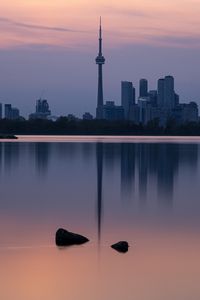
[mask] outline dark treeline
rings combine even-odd
[[[95,120],[88,121],[86,120],[70,120],[66,117],[60,117],[57,121],[45,120],[8,120],[4,119],[0,120],[0,134],[11,134],[38,135],[165,135],[200,136],[200,123],[187,123],[183,125],[177,125],[172,119],[168,122],[165,128],[158,125],[159,124],[157,120],[152,121],[145,125],[137,125],[132,122],[119,122],[121,121],[114,122]]]

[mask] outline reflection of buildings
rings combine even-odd
[[[180,145],[176,144],[160,144],[159,147],[158,155],[156,159],[157,161],[156,167],[157,177],[157,181],[158,193],[159,201],[168,200],[168,204],[172,203],[173,200],[174,182],[175,177],[178,172],[179,166],[179,160],[181,159],[180,154]],[[182,144],[181,147],[185,147]]]
[[[120,155],[120,150],[121,152],[120,145],[118,144],[107,143],[103,144],[103,154],[104,158],[105,166],[106,171],[111,172],[113,171],[114,166],[115,162],[119,161]]]
[[[176,177],[182,169],[187,169],[187,173],[191,171],[194,173],[198,166],[198,144],[156,143],[99,143],[95,144],[85,143],[31,143],[27,144],[15,142],[7,143],[0,143],[0,170],[3,165],[2,170],[15,174],[13,170],[24,163],[24,157],[28,154],[31,162],[35,164],[37,172],[45,177],[48,173],[48,166],[50,162],[51,155],[57,157],[63,164],[65,161],[66,168],[73,168],[73,164],[79,156],[85,164],[85,168],[91,163],[91,159],[95,154],[96,163],[95,170],[97,173],[97,212],[98,238],[101,239],[102,212],[103,170],[108,179],[104,181],[110,191],[111,189],[111,182],[121,184],[121,195],[123,200],[128,199],[133,200],[133,196],[143,204],[151,199],[158,198],[159,203],[166,205],[171,205],[173,200],[176,181]],[[118,187],[114,185],[114,195],[120,198]],[[66,163],[70,161],[69,165]]]
[[[148,155],[149,151],[148,147],[149,145],[142,144],[138,144],[137,146],[138,150],[138,168],[139,186],[139,194],[141,198],[142,199],[146,199],[147,194],[147,190],[148,168]],[[147,148],[142,147],[145,145]]]
[[[97,143],[96,146],[97,172],[97,177],[98,220],[98,233],[100,239],[101,231],[102,199],[102,186],[103,160],[105,163],[106,172],[115,172],[115,166],[121,170],[121,188],[122,198],[130,200],[138,194],[141,204],[144,204],[148,199],[152,191],[156,190],[159,203],[162,203],[166,205],[171,205],[173,200],[174,187],[175,179],[180,167],[184,167],[185,165],[193,169],[197,168],[198,152],[198,145],[193,144],[159,143],[123,143],[119,144],[109,143]],[[110,178],[113,174],[109,174]]]
[[[19,143],[9,143],[5,142],[3,146],[3,152],[4,158],[3,156],[4,162],[4,167],[6,171],[11,171],[13,167],[17,165],[19,161],[20,147]]]
[[[97,170],[97,214],[98,232],[98,240],[100,244],[101,236],[101,229],[102,211],[102,189],[103,171],[103,143],[97,143],[96,146],[96,152]]]
[[[0,143],[0,174],[1,174],[3,163],[3,143]]]
[[[167,144],[163,143],[151,144],[144,143],[142,144],[122,144],[121,157],[121,189],[123,194],[128,193],[132,190],[132,187],[135,183],[137,177],[138,182],[140,199],[145,199],[148,195],[148,188],[151,189],[148,185],[148,178],[153,176],[156,180],[157,184],[157,189],[159,201],[163,201],[166,203],[172,202],[173,198],[174,184],[175,177],[178,172],[180,166],[187,164],[192,168],[197,168],[198,152],[198,145],[192,144]]]
[[[35,154],[35,160],[36,168],[38,172],[40,175],[44,175],[47,171],[49,162],[49,158],[50,154],[51,143],[47,143],[39,142],[34,144],[35,146],[34,152]]]
[[[136,152],[135,154],[136,149],[135,144],[127,144],[123,143],[125,144],[121,144],[121,186],[122,194],[129,196],[131,193],[133,189],[133,187],[135,183],[135,172],[136,156]],[[131,145],[132,147],[129,146]]]

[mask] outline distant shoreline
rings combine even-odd
[[[15,135],[0,135],[0,140],[4,139],[2,140],[7,139],[14,139],[15,140],[19,138]]]
[[[35,135],[80,136],[136,136],[184,136],[200,136],[200,123],[193,122],[182,124],[178,124],[172,120],[168,122],[166,126],[164,127],[159,126],[158,120],[155,120],[145,125],[140,124],[136,124],[132,122],[125,121],[111,122],[104,120],[70,120],[66,117],[62,117],[55,121],[38,119],[36,120],[5,120],[7,119],[0,120],[0,136],[8,138],[6,137],[14,138],[19,135]]]

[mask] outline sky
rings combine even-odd
[[[120,105],[120,81],[125,80],[132,81],[138,92],[138,83],[140,78],[148,78],[150,89],[156,89],[157,79],[169,74],[174,76],[176,91],[181,96],[181,102],[197,101],[200,105],[199,87],[200,73],[200,18],[200,0],[127,0],[121,1],[115,0],[8,0],[0,2],[0,103],[11,103],[19,108],[22,115],[26,116],[35,110],[35,100],[41,97],[47,98],[53,115],[65,115],[72,113],[81,116],[86,110],[94,114],[97,100],[97,67],[95,63],[98,47],[98,35],[99,17],[102,16],[103,26],[103,53],[106,59],[106,63],[104,67],[104,100],[113,100]]]

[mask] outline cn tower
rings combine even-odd
[[[97,101],[96,118],[99,119],[103,119],[103,103],[104,105],[103,96],[103,73],[102,69],[104,62],[105,64],[105,59],[103,55],[102,54],[102,34],[101,17],[100,19],[99,37],[99,51],[98,55],[96,59],[96,63],[98,66],[98,90]]]

